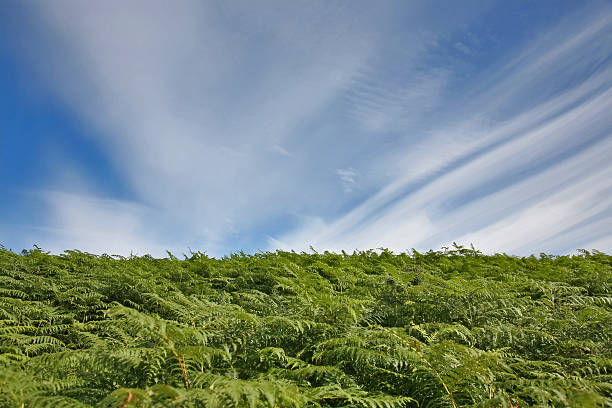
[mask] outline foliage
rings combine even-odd
[[[75,251],[53,256],[36,248],[18,255],[0,247],[0,407],[356,407],[375,408],[418,407],[612,407],[612,256],[596,251],[570,256],[513,257],[503,254],[486,256],[475,250],[457,246],[439,251],[394,254],[387,250],[358,252],[352,254],[279,252],[250,255],[239,253],[218,260],[196,252],[180,260],[170,253],[168,258],[100,256]]]

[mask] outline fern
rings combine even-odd
[[[486,256],[474,249],[456,246],[437,251],[394,254],[384,249],[347,254],[278,252],[249,255],[240,252],[218,260],[196,252],[181,260],[169,253],[168,258],[99,256],[72,250],[53,256],[37,248],[17,254],[0,248],[0,406],[5,407],[354,407],[377,408],[414,407],[612,407],[612,257],[596,251],[567,256],[512,257],[505,255]]]

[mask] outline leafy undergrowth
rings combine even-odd
[[[237,254],[218,260],[196,252],[180,260],[170,254],[168,258],[97,256],[71,250],[57,257],[36,249],[18,254],[0,248],[0,407],[334,407],[612,407],[612,256],[598,252],[569,256],[512,257],[505,255],[486,256],[474,250],[457,247],[450,250],[395,255],[385,250],[338,254],[263,253],[254,255]]]

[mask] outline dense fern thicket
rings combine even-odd
[[[197,252],[182,258],[96,256],[72,250],[56,257],[36,249],[18,254],[0,248],[0,407],[382,407],[612,407],[612,256],[598,252],[569,256],[512,257],[505,255],[486,256],[474,250],[460,247],[427,253],[393,254],[387,250],[339,254],[264,253],[253,255],[237,254],[218,260]]]

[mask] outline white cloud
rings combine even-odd
[[[462,42],[460,41],[459,41],[455,43],[454,46],[456,49],[464,54],[468,55],[472,55],[473,54],[473,50],[468,46]]]
[[[583,231],[578,228],[566,234],[560,235],[566,230],[580,225],[590,217],[612,207],[612,199],[609,194],[609,180],[612,175],[612,167],[606,165],[607,158],[612,154],[612,141],[606,141],[599,144],[573,158],[567,163],[560,164],[541,174],[484,199],[474,205],[470,212],[471,217],[485,217],[490,213],[503,213],[495,216],[500,220],[453,240],[464,243],[470,242],[479,248],[491,252],[499,251],[504,248],[509,252],[525,253],[529,251],[544,251],[552,245],[563,250],[575,249],[584,243]],[[607,230],[606,225],[600,222],[589,227],[591,236]],[[451,227],[453,223],[466,222],[465,218],[460,220],[457,214],[448,220]],[[528,203],[527,208],[517,210],[513,207],[519,207],[524,203]],[[585,169],[584,162],[590,162],[592,167]],[[546,187],[553,193],[541,194]],[[462,211],[464,218],[468,211]],[[504,210],[508,211],[507,215],[503,215]]]
[[[493,118],[498,114],[500,92],[511,89],[514,98],[519,94],[528,101],[534,82],[542,80],[545,72],[558,72],[590,57],[591,48],[599,49],[611,35],[610,19],[600,15],[595,24],[553,38],[549,36],[538,47],[527,51],[531,55],[539,53],[537,58],[517,58],[511,62],[511,75],[458,110],[469,118],[460,122],[441,119],[423,142],[397,153],[398,159],[406,155],[401,165],[394,164],[398,176],[368,200],[337,220],[302,229],[279,238],[286,246],[303,249],[309,246],[340,249],[388,247],[399,251],[414,247],[426,249],[455,241],[466,243],[473,242],[487,251],[514,251],[524,254],[538,249],[567,250],[585,241],[584,231],[566,232],[568,228],[577,226],[598,211],[612,208],[612,200],[600,198],[612,175],[610,130],[612,123],[612,69],[604,66],[581,83],[537,104],[527,102],[525,108],[502,120]],[[589,236],[601,234],[606,225],[592,225]],[[569,44],[563,41],[566,35],[573,39]],[[589,143],[591,147],[581,152],[582,146]],[[598,243],[609,242],[602,238]]]
[[[588,240],[587,243],[580,245],[578,249],[586,249],[590,251],[594,250],[598,250],[606,253],[607,254],[612,254],[612,234],[595,240]]]
[[[292,232],[268,233],[271,247],[342,249],[387,247],[401,250],[417,245],[437,246],[453,240],[474,240],[486,250],[525,251],[525,243],[544,248],[566,248],[577,242],[607,242],[596,225],[567,232],[561,220],[584,221],[597,210],[590,206],[603,190],[597,180],[610,169],[601,156],[609,150],[606,131],[612,128],[612,72],[607,61],[612,30],[610,7],[585,12],[566,21],[480,75],[461,92],[451,92],[463,79],[447,65],[427,62],[431,54],[440,52],[440,38],[476,15],[454,16],[451,22],[420,21],[424,5],[411,5],[411,25],[402,23],[402,41],[394,39],[395,29],[386,26],[400,4],[348,6],[332,2],[321,8],[308,3],[219,4],[185,1],[178,5],[160,1],[81,3],[59,1],[33,5],[47,25],[49,51],[38,50],[40,75],[84,122],[124,178],[134,201],[99,199],[94,179],[84,181],[94,186],[43,194],[50,210],[42,241],[50,248],[78,247],[96,252],[158,251],[191,245],[220,252],[263,221],[289,215],[303,222]],[[359,186],[359,192],[374,191],[364,202],[352,203],[347,197]],[[450,52],[454,47],[469,56],[465,43],[449,41]],[[338,212],[352,204],[352,212]],[[583,182],[572,174],[583,174]]]
[[[358,175],[357,171],[351,167],[346,169],[338,169],[336,172],[343,186],[343,188],[346,193],[350,193],[356,187],[357,183],[356,179]]]
[[[450,71],[443,69],[430,69],[425,72],[414,67],[407,66],[404,70],[401,82],[395,78],[391,81],[379,80],[372,80],[373,73],[367,71],[355,77],[350,86],[345,92],[344,97],[349,104],[347,116],[355,121],[367,131],[377,133],[402,130],[417,125],[424,115],[434,109],[441,103],[444,90],[450,75]],[[414,60],[418,61],[419,57],[424,57],[426,51],[418,49],[415,53]],[[375,71],[377,76],[380,72]]]
[[[136,255],[151,254],[157,256],[165,256],[165,249],[174,249],[159,236],[152,236],[152,226],[156,225],[157,218],[151,209],[136,203],[116,200],[102,199],[88,196],[54,192],[44,192],[41,197],[47,204],[51,211],[51,223],[45,227],[34,229],[35,234],[29,239],[43,248],[53,252],[60,253],[67,249],[76,249],[92,253],[100,253],[127,255],[132,252]]]
[[[290,157],[294,156],[291,153],[281,146],[277,144],[275,144],[270,147],[270,149],[271,151],[276,152],[284,156]]]
[[[73,109],[87,121],[135,194],[138,200],[173,218],[175,227],[186,236],[205,234],[204,244],[208,247],[231,235],[238,224],[242,230],[283,209],[286,203],[272,198],[271,190],[281,193],[302,188],[294,184],[295,170],[279,171],[268,149],[287,157],[295,157],[286,146],[303,122],[321,109],[341,90],[370,54],[374,41],[371,33],[339,16],[361,18],[349,9],[329,10],[331,14],[322,14],[305,4],[299,9],[284,6],[271,8],[231,5],[221,7],[197,2],[183,2],[179,5],[162,2],[107,2],[88,5],[62,1],[52,4],[37,4],[55,42],[54,52],[63,55],[62,59],[51,57],[40,74]],[[223,24],[224,19],[243,22],[242,26]]]

